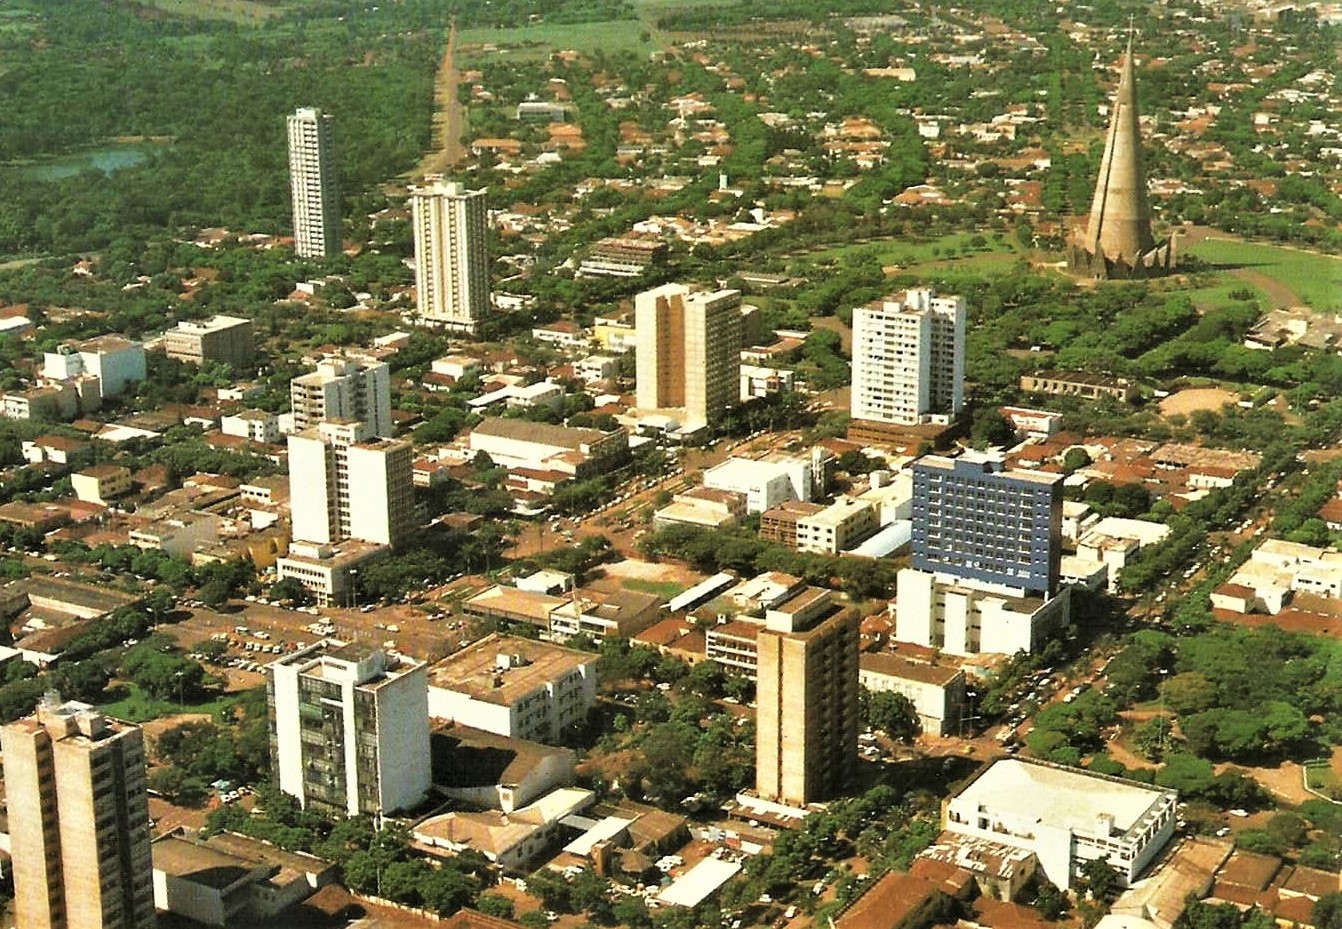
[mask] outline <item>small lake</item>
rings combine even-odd
[[[151,153],[157,146],[150,144],[127,144],[109,146],[51,157],[23,166],[24,175],[33,179],[47,181],[71,177],[90,170],[95,170],[107,174],[143,163],[149,159]]]

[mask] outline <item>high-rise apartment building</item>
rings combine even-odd
[[[277,660],[266,667],[272,766],[279,789],[297,798],[301,805],[351,815],[375,815],[413,808],[426,796],[431,782],[426,664],[363,645],[325,640]]]
[[[692,293],[683,285],[669,284],[640,293],[635,297],[637,406],[649,410],[684,410],[686,427],[700,426],[713,423],[739,400],[741,331],[740,292],[731,289],[708,293]]]
[[[326,544],[352,539],[397,547],[414,527],[413,474],[413,447],[408,441],[379,438],[361,421],[328,420],[288,438],[293,538],[303,541]]]
[[[828,589],[808,588],[765,612],[765,625],[757,635],[757,793],[764,799],[797,806],[835,796],[852,775],[857,759],[859,664],[859,619],[856,611],[835,604]]]
[[[912,541],[912,567],[921,571],[1005,589],[1023,595],[1052,596],[1057,590],[1060,571],[1063,475],[1006,469],[1002,457],[970,454],[954,459],[929,455],[913,464]]]
[[[427,187],[412,187],[410,196],[416,259],[416,283],[417,305],[420,318],[426,324],[473,332],[491,310],[486,191],[470,190],[459,184],[435,178]]]
[[[295,243],[295,251],[300,257],[319,258],[339,254],[342,248],[338,174],[336,165],[332,116],[314,108],[300,108],[288,118],[288,144]]]
[[[327,420],[359,420],[366,424],[373,435],[390,438],[393,434],[389,366],[381,362],[340,358],[328,358],[318,364],[316,371],[293,379],[291,383],[291,405],[295,432],[301,432]]]
[[[856,420],[902,425],[933,423],[947,424],[958,415],[963,405],[965,325],[966,307],[961,296],[939,297],[931,289],[911,289],[902,300],[888,300],[855,309],[853,316],[853,341],[851,415]]]
[[[155,924],[144,739],[139,727],[107,719],[91,706],[47,695],[34,715],[7,725],[0,731],[11,841],[17,925],[27,929],[147,929]]]

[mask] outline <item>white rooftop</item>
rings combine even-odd
[[[608,840],[618,835],[634,822],[634,820],[612,816],[607,816],[570,843],[563,847],[563,851],[572,854],[585,857],[590,854],[593,846],[600,842]]]
[[[1003,759],[995,763],[956,797],[953,803],[961,807],[981,804],[992,809],[1007,809],[1020,812],[1031,810],[1035,821],[1051,827],[1091,834],[1099,817],[1112,815],[1114,831],[1119,834],[1126,833],[1171,792],[1135,782],[1090,774],[1083,771],[1013,759]]]
[[[656,899],[665,904],[694,907],[710,896],[742,869],[741,864],[713,858],[705,858],[663,890]]]

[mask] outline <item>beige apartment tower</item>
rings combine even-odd
[[[288,117],[288,144],[295,243],[295,251],[302,258],[321,258],[339,254],[342,248],[339,192],[332,117],[315,108],[301,108]]]
[[[27,929],[146,929],[155,925],[144,741],[139,727],[107,719],[90,706],[47,695],[34,715],[7,725],[0,731],[12,848],[17,925]]]
[[[416,260],[416,295],[420,320],[425,324],[474,333],[479,324],[491,311],[486,191],[470,190],[461,185],[430,176],[431,183],[424,187],[412,187],[410,197]]]
[[[829,590],[808,588],[766,613],[766,623],[757,638],[757,792],[761,798],[797,807],[836,796],[852,776],[857,756],[859,673],[859,619],[856,611],[833,603]]]
[[[708,293],[692,293],[683,285],[669,284],[638,294],[635,298],[637,405],[640,409],[684,411],[684,426],[694,427],[712,424],[739,400],[741,330],[740,293],[732,289]]]

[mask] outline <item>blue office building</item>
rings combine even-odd
[[[1025,595],[1053,596],[1058,588],[1060,570],[1063,475],[1005,469],[1003,459],[971,454],[955,459],[929,455],[913,464],[912,541],[912,567],[965,581],[1007,588]]]

